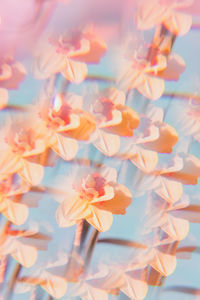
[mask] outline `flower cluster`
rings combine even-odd
[[[184,251],[179,245],[188,235],[191,222],[200,223],[198,200],[198,179],[200,175],[200,159],[197,152],[200,139],[199,98],[195,93],[189,95],[166,92],[171,82],[178,87],[186,71],[186,63],[180,55],[173,52],[173,47],[192,27],[193,17],[200,14],[200,7],[196,0],[163,0],[107,1],[76,0],[32,1],[26,11],[34,7],[30,14],[31,21],[6,18],[7,4],[3,2],[0,12],[0,32],[3,46],[0,52],[0,227],[0,282],[2,287],[0,296],[9,299],[18,293],[26,293],[31,300],[42,298],[47,292],[49,298],[76,299],[108,299],[109,295],[117,296],[124,294],[130,299],[139,300],[145,299],[149,286],[163,287],[164,279],[175,271],[181,251],[188,255],[195,247],[184,247]],[[131,250],[117,261],[113,251],[110,258],[105,246],[103,258],[101,254],[99,243],[111,244],[111,250],[120,246]],[[143,208],[138,226],[136,219],[139,204]],[[132,232],[139,226],[137,242]],[[126,239],[119,238],[121,228]],[[6,29],[11,31],[10,36],[5,35]],[[107,233],[116,236],[109,239]],[[23,38],[24,46],[20,46]]]

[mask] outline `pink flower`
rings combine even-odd
[[[9,125],[1,131],[1,147],[0,170],[0,177],[4,178],[6,175],[12,174],[16,172],[26,181],[32,185],[36,185],[42,180],[43,176],[43,167],[39,164],[34,162],[34,158],[38,155],[44,152],[46,148],[44,137],[44,131],[41,122],[38,122],[33,113],[28,115],[22,119],[16,120],[7,124]]]
[[[68,227],[73,225],[84,219],[99,231],[105,231],[109,229],[112,224],[113,218],[112,214],[125,214],[127,205],[129,206],[132,198],[129,190],[124,186],[116,182],[116,170],[105,167],[95,172],[90,170],[89,170],[82,177],[79,169],[79,180],[76,179],[68,189],[66,196],[56,212],[56,216],[59,226],[64,227]]]
[[[10,221],[16,225],[22,225],[26,220],[28,216],[28,208],[26,204],[22,203],[21,199],[20,199],[23,194],[29,191],[29,187],[28,184],[22,181],[15,182],[16,180],[16,176],[11,175],[5,179],[0,181],[0,212]]]
[[[155,0],[151,1],[145,0],[141,0],[138,7],[137,18],[137,24],[139,29],[144,30],[151,29],[155,26],[162,24],[170,31],[175,35],[184,35],[189,31],[192,24],[192,17],[190,14],[195,12],[195,5],[192,11],[188,11],[193,4],[193,0]]]
[[[134,110],[127,106],[125,106],[125,102],[126,98],[123,92],[114,88],[104,89],[97,97],[100,98],[94,103],[93,108],[93,112],[96,119],[97,125],[97,129],[93,137],[95,147],[106,155],[111,156],[117,153],[119,149],[120,145],[120,137],[129,137],[133,136],[134,129],[138,128],[139,122],[139,116]]]
[[[164,91],[164,80],[178,80],[180,75],[185,69],[185,64],[182,58],[176,54],[171,54],[167,57],[161,53],[160,54],[158,49],[151,58],[145,57],[139,57],[136,55],[131,61],[129,60],[125,66],[122,75],[119,79],[119,85],[123,90],[132,89],[136,88],[142,95],[151,100],[155,100],[159,99],[162,95]]]
[[[106,51],[106,46],[103,40],[96,36],[91,29],[86,28],[84,31],[79,30],[75,30],[62,35],[58,35],[49,39],[49,42],[41,46],[36,54],[35,62],[33,68],[33,72],[36,77],[40,79],[47,78],[51,76],[52,74],[61,73],[65,78],[71,82],[79,83],[83,81],[87,75],[87,63],[98,63],[101,57]]]
[[[83,110],[82,107],[83,100],[80,96],[69,93],[67,94],[57,94],[54,98],[44,99],[39,103],[37,109],[39,116],[45,127],[46,133],[47,146],[52,148],[59,156],[66,160],[70,160],[74,158],[78,150],[78,144],[77,140],[87,141],[90,137],[91,133],[96,129],[96,123],[94,117],[88,112]]]
[[[1,109],[5,108],[8,102],[8,93],[7,89],[16,89],[20,86],[19,85],[24,79],[26,75],[26,71],[23,65],[19,62],[14,62],[14,60],[10,57],[2,57],[4,58],[0,58],[0,109]]]

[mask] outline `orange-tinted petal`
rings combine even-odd
[[[40,165],[30,161],[27,159],[21,159],[21,163],[22,167],[20,171],[18,171],[18,174],[26,181],[30,184],[32,185],[36,185],[40,183],[42,180],[44,174],[44,170],[43,166]]]
[[[114,196],[112,199],[105,201],[100,202],[98,203],[94,203],[94,205],[100,209],[112,212],[114,214],[125,214],[126,210],[126,208],[130,205],[132,200],[132,196],[128,188],[127,188],[123,185],[115,183],[111,183],[111,185],[114,189]]]
[[[96,123],[94,118],[89,112],[85,111],[81,111],[80,113],[79,111],[80,125],[76,129],[70,130],[67,133],[68,136],[75,139],[80,140],[87,140],[89,139],[91,134],[93,133],[96,128]]]
[[[111,212],[99,209],[99,208],[93,205],[90,205],[90,215],[87,217],[86,218],[87,222],[89,223],[99,231],[102,232],[108,231],[111,226],[113,221],[113,217]]]
[[[107,47],[104,41],[98,38],[92,38],[90,42],[90,48],[88,52],[81,55],[82,54],[76,55],[76,54],[72,56],[72,58],[82,62],[91,63],[99,63],[101,57],[103,56],[107,49]]]
[[[0,110],[5,108],[8,102],[8,93],[7,89],[1,88],[0,89]]]
[[[145,143],[144,145],[149,149],[156,151],[160,153],[171,153],[173,149],[173,146],[177,143],[178,139],[178,135],[175,129],[171,126],[167,124],[164,123],[159,126],[160,132],[158,139],[154,140],[155,141]]]
[[[164,25],[165,25],[167,29],[176,35],[183,35],[187,33],[190,29],[192,24],[192,16],[182,13],[177,12],[173,12],[169,18],[164,21]]]
[[[123,108],[122,106],[120,110],[122,114],[122,119],[121,123],[116,125],[107,127],[106,130],[112,133],[117,134],[121,136],[132,136],[133,134],[133,130],[137,128],[139,124],[139,117],[137,113],[133,110],[127,106],[124,106]]]

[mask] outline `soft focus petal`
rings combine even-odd
[[[96,132],[96,136],[97,138],[94,143],[94,146],[100,151],[104,154],[108,156],[112,156],[116,154],[118,152],[120,145],[120,140],[119,136],[112,134],[106,132],[102,130],[97,130]]]
[[[173,13],[172,13],[170,17],[164,21],[164,24],[168,30],[176,35],[183,35],[187,33],[190,29],[192,24],[192,16],[186,14],[175,12]]]
[[[151,142],[148,142],[144,144],[147,148],[158,152],[161,153],[171,153],[173,149],[173,146],[177,143],[178,139],[178,135],[175,129],[169,125],[164,123],[159,126],[160,132],[160,136],[155,140]]]
[[[157,188],[155,192],[162,198],[166,200],[167,202],[171,203],[171,202],[173,203],[179,200],[182,195],[183,191],[183,188],[181,183],[167,178],[164,178],[162,175],[160,178],[160,184],[159,188]]]
[[[71,82],[76,83],[80,83],[86,78],[87,74],[87,65],[84,63],[80,62],[70,59],[66,58],[65,63],[65,65],[62,71],[62,75],[68,80]]]
[[[141,280],[137,280],[133,278],[129,277],[131,276],[126,276],[126,281],[125,285],[121,288],[122,292],[126,294],[130,299],[136,299],[140,300],[144,299],[148,291],[148,286],[146,282]]]
[[[21,159],[21,162],[22,168],[18,173],[22,178],[30,184],[32,185],[36,185],[40,183],[42,180],[44,174],[44,170],[43,166],[40,165],[30,161],[27,159]]]
[[[39,50],[38,53],[34,61],[32,68],[33,75],[38,79],[45,79],[56,73],[61,72],[64,68],[66,64],[65,56],[61,54],[56,52],[55,47],[49,43],[47,44],[49,45],[42,45],[42,46],[39,53]]]
[[[164,231],[171,237],[175,240],[180,240],[184,239],[187,235],[189,230],[189,222],[186,220],[174,217],[170,215],[168,215],[167,221],[161,226]]]
[[[0,110],[5,108],[7,106],[8,100],[8,91],[6,89],[2,88],[0,88]]]
[[[24,79],[27,73],[25,67],[19,62],[15,62],[15,63],[11,65],[12,69],[12,73],[10,78],[6,80],[2,81],[0,81],[0,86],[5,88],[8,89],[16,89],[20,86],[19,85]]]
[[[42,276],[44,279],[42,282],[41,287],[49,294],[53,297],[57,299],[63,297],[66,291],[67,287],[67,281],[63,278],[59,276],[54,275],[46,271],[45,271]]]
[[[139,124],[139,117],[137,113],[129,107],[126,106],[121,109],[122,119],[120,123],[116,125],[107,127],[106,130],[112,133],[117,134],[121,136],[132,136],[133,134],[133,130],[137,128]]]
[[[76,140],[70,138],[64,137],[64,136],[60,134],[56,134],[56,142],[53,144],[52,149],[60,156],[65,160],[72,160],[75,156],[77,154],[78,148],[78,144]]]
[[[90,211],[88,207],[87,202],[82,199],[77,195],[74,195],[74,196],[67,199],[59,206],[56,212],[56,219],[60,227],[69,227],[75,224],[82,219],[86,218],[89,215]]]
[[[126,212],[126,208],[130,205],[132,200],[132,196],[128,188],[127,188],[123,185],[115,183],[114,183],[110,185],[112,185],[114,189],[114,196],[112,199],[98,203],[94,203],[96,204],[94,205],[100,209],[112,212],[114,214],[125,214]]]
[[[164,88],[165,88],[163,80],[152,76],[147,75],[145,76],[144,74],[143,78],[143,82],[139,85],[137,86],[137,90],[144,96],[151,100],[156,100],[160,98],[164,92]]]
[[[11,253],[12,257],[16,259],[23,267],[29,267],[33,266],[37,258],[37,252],[36,248],[33,247],[19,242],[20,241],[16,241],[15,244],[15,250]]]
[[[87,140],[89,139],[91,134],[93,133],[96,128],[96,123],[94,118],[89,112],[85,111],[82,111],[79,113],[80,123],[79,127],[73,130],[69,130],[67,133],[68,136],[75,139],[80,140]]]
[[[99,63],[100,59],[104,54],[106,51],[107,47],[104,41],[100,39],[96,38],[95,38],[90,41],[90,47],[89,52],[81,55],[73,55],[72,58],[77,60],[81,62],[92,63]]]
[[[87,222],[89,223],[99,231],[102,232],[108,231],[111,226],[113,221],[113,217],[111,212],[103,210],[100,209],[93,205],[91,207],[91,211],[90,215],[86,218]]]
[[[162,71],[158,72],[158,76],[166,80],[175,80],[177,81],[182,73],[185,71],[185,63],[183,59],[178,55],[174,53],[173,53],[169,55],[167,62],[167,68]]]
[[[28,217],[28,212],[29,214],[28,208],[27,206],[21,203],[19,203],[12,201],[8,199],[7,198],[6,205],[7,203],[6,208],[2,212],[5,217],[14,224],[16,225],[20,225],[24,224]]]
[[[143,148],[139,146],[133,146],[131,150],[129,151],[128,156],[128,157],[133,164],[140,169],[145,172],[150,172],[154,170],[157,164],[158,160],[158,156],[156,152],[154,151],[148,150]]]
[[[159,272],[162,276],[167,276],[173,273],[176,267],[176,257],[172,255],[167,254],[160,251],[156,251],[152,262],[150,264],[153,268]]]
[[[148,1],[144,0],[139,3],[139,7],[137,13],[137,25],[140,30],[144,30],[151,29],[155,26],[162,23],[163,19],[167,17],[169,13],[168,13],[167,9],[164,5],[160,4],[158,0],[156,0]]]

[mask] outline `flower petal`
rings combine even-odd
[[[66,57],[65,66],[62,71],[62,75],[68,80],[71,82],[77,83],[77,84],[82,82],[86,77],[87,75],[87,66],[85,63],[74,61],[76,60],[68,59]]]
[[[100,151],[104,154],[108,156],[112,156],[116,154],[118,152],[120,145],[120,140],[119,136],[105,132],[104,130],[97,130],[96,133],[97,138],[94,143],[94,146]]]
[[[28,215],[29,211],[27,206],[21,203],[15,203],[15,202],[8,199],[6,201],[6,210],[5,208],[2,212],[5,217],[14,224],[16,225],[20,225],[24,224],[28,217]]]
[[[144,96],[151,100],[155,100],[159,99],[162,95],[164,91],[165,85],[164,87],[164,82],[162,79],[158,78],[149,75],[145,75],[144,74],[142,83],[136,87],[139,92]]]
[[[177,12],[173,12],[169,18],[164,21],[164,24],[169,31],[176,35],[184,35],[190,30],[192,23],[192,16],[191,16],[187,14]]]
[[[74,139],[68,138],[60,134],[56,134],[55,136],[56,140],[52,147],[53,150],[66,161],[71,160],[74,158],[77,153],[78,149],[78,144],[76,140]]]
[[[113,217],[111,212],[99,209],[99,208],[93,205],[90,206],[91,210],[91,214],[86,219],[88,223],[89,223],[99,231],[102,232],[108,231],[111,226],[113,221]]]
[[[42,275],[42,276],[44,279],[40,285],[45,291],[53,297],[57,299],[58,298],[60,298],[64,296],[67,288],[67,283],[66,279],[62,278],[62,277],[51,274],[50,272],[44,271]]]
[[[12,257],[16,259],[23,267],[29,267],[33,266],[37,258],[37,252],[36,248],[22,243],[18,241],[15,241],[14,248],[15,248],[13,252],[11,253]]]
[[[43,166],[40,165],[30,161],[27,159],[21,159],[21,162],[22,168],[18,173],[22,178],[30,184],[32,185],[36,185],[40,183],[42,180],[44,174],[44,170]]]
[[[128,188],[127,189],[124,185],[115,183],[110,183],[111,185],[114,189],[114,196],[112,199],[98,203],[94,203],[96,204],[94,205],[100,209],[112,212],[114,214],[125,214],[126,212],[126,208],[130,205],[132,200],[132,196]]]
[[[56,212],[56,220],[60,227],[69,227],[75,224],[82,219],[86,218],[90,213],[90,209],[88,207],[87,201],[80,198],[79,195],[74,195],[72,198],[72,196],[61,203]]]

